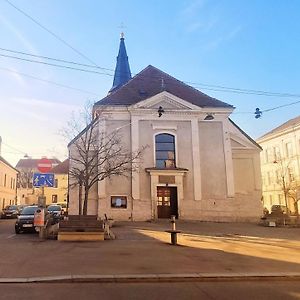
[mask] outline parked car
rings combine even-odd
[[[55,205],[53,204],[54,205],[49,205],[47,208],[47,212],[52,216],[54,224],[55,223],[56,223],[63,219],[64,215],[64,211],[63,211],[61,206],[56,204]]]
[[[18,209],[19,213],[20,214],[25,207],[26,207],[30,205],[24,205],[26,204],[22,205],[18,205]]]
[[[67,204],[67,202],[57,202],[56,205],[60,205],[62,208],[64,214],[66,214],[68,209]]]
[[[15,233],[18,234],[22,232],[26,232],[30,231],[35,232],[34,221],[34,216],[35,212],[38,208],[38,206],[34,205],[30,206],[28,206],[24,207],[20,214],[17,218],[17,220],[15,224]]]
[[[18,206],[16,205],[9,205],[7,206],[3,209],[1,214],[1,218],[17,218],[17,217],[19,213]]]
[[[291,213],[289,209],[286,206],[282,205],[272,205],[271,209],[271,213],[287,214],[290,214]]]

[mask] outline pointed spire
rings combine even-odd
[[[126,50],[124,39],[124,34],[122,31],[121,35],[120,40],[119,52],[117,57],[117,61],[115,70],[114,77],[113,85],[109,92],[111,92],[117,89],[126,83],[132,78]]]

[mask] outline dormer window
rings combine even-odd
[[[176,167],[175,160],[175,138],[172,134],[162,133],[164,134],[159,134],[155,136],[155,145],[156,163],[156,167],[161,169],[168,168],[174,168]]]

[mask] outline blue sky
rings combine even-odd
[[[257,106],[262,110],[297,101],[299,98],[261,96],[231,93],[207,89],[203,84],[226,86],[237,88],[299,94],[300,68],[300,24],[298,20],[300,8],[300,1],[280,1],[236,1],[182,0],[156,1],[44,0],[9,0],[15,5],[24,11],[102,67],[114,69],[119,42],[120,24],[124,24],[125,40],[132,73],[137,73],[150,63],[182,81],[198,83],[197,88],[205,93],[237,107],[231,118],[254,139],[289,119],[299,115],[300,104],[295,105],[264,113],[261,119],[255,119],[253,113]],[[62,159],[66,156],[66,145],[59,133],[73,111],[78,111],[87,100],[96,101],[105,96],[112,85],[112,77],[62,69],[19,61],[0,56],[0,80],[1,84],[0,103],[0,134],[3,140],[2,156],[14,164],[26,153],[34,157],[47,156],[56,156]],[[8,4],[5,0],[0,0],[0,47],[35,54],[75,61],[89,64],[89,62],[66,46]],[[95,94],[90,94],[59,87],[6,71],[1,68],[23,73],[51,81],[89,91]],[[8,54],[1,50],[0,54]]]

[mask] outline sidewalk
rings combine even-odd
[[[0,273],[0,282],[15,282],[60,281],[117,282],[129,280],[136,281],[152,281],[215,280],[254,280],[278,278],[300,279],[300,228],[269,228],[251,224],[190,222],[178,222],[177,229],[183,230],[178,239],[179,246],[170,245],[170,236],[164,231],[170,228],[169,222],[163,221],[158,223],[136,222],[118,223],[113,229],[118,239],[109,241],[91,243],[61,242],[52,240],[40,241],[36,235],[18,235],[1,242]]]

